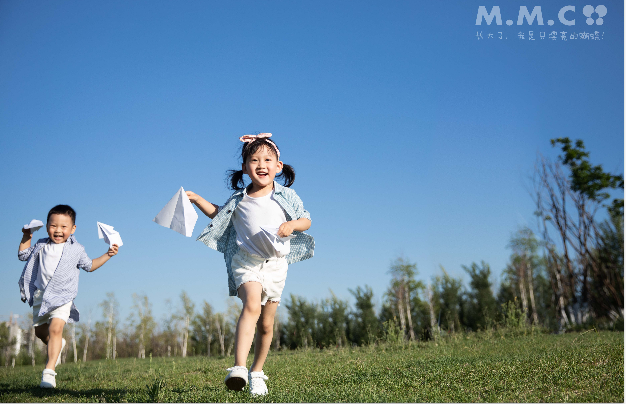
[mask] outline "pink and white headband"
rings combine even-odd
[[[277,146],[268,138],[272,136],[272,134],[270,133],[260,133],[256,135],[245,135],[241,137],[240,136],[240,141],[246,143],[250,143],[258,139],[266,139],[266,141],[270,143],[274,148],[277,154],[278,159],[280,159],[280,152]]]

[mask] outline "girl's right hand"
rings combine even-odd
[[[186,194],[191,202],[195,204],[201,197],[193,192],[191,191],[186,191]]]
[[[32,238],[32,234],[30,229],[26,229],[22,228],[23,237],[28,238]]]

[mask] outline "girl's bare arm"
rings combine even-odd
[[[205,200],[205,199],[191,191],[185,191],[190,201],[196,205],[205,215],[212,219],[217,215],[219,206]]]

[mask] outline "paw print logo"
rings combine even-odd
[[[583,14],[587,17],[586,22],[589,25],[593,25],[595,21],[597,25],[603,25],[603,18],[607,13],[607,8],[603,5],[599,5],[595,8],[590,5],[586,5],[583,9]],[[595,20],[591,18],[594,13],[598,14],[598,18]]]

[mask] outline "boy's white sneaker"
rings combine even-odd
[[[243,366],[235,366],[227,369],[229,372],[225,379],[225,384],[229,390],[234,390],[239,391],[243,390],[246,385],[248,381],[248,369]]]
[[[52,370],[48,369],[44,369],[42,375],[42,379],[40,385],[41,388],[54,388],[56,387],[56,383],[55,376],[58,374]]]
[[[65,349],[66,343],[66,341],[63,337],[62,339],[62,346],[60,351],[56,362],[55,367],[59,366],[59,365],[61,362],[61,358],[64,347]]]
[[[250,392],[251,396],[263,396],[268,394],[268,389],[265,383],[265,380],[268,380],[268,377],[264,375],[263,371],[256,372],[250,371],[249,374],[249,378]]]

